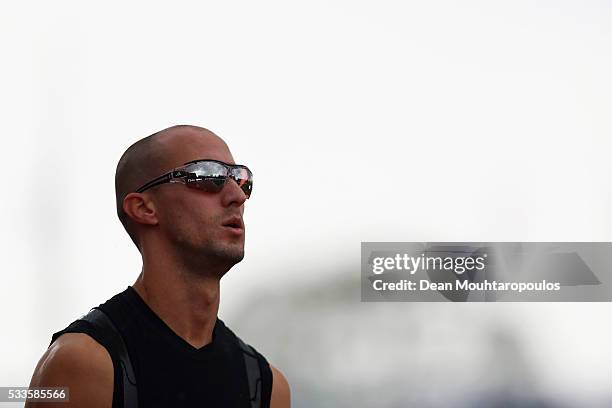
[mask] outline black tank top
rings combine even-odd
[[[249,388],[243,352],[234,333],[218,318],[213,330],[212,342],[198,349],[191,345],[179,336],[154,313],[132,287],[128,286],[126,290],[116,295],[98,307],[108,316],[123,338],[136,376],[139,406],[148,408],[165,407],[222,407],[251,408]],[[113,408],[123,408],[123,382],[118,354],[110,344],[107,336],[85,320],[76,320],[65,329],[53,334],[51,344],[64,333],[86,333],[107,349],[113,362],[114,375]],[[268,361],[254,349],[261,372],[262,383],[261,392],[262,407],[269,408],[272,385],[272,375]]]

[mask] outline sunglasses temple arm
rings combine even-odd
[[[172,176],[173,172],[169,172],[153,180],[152,180],[141,187],[135,192],[140,193],[148,189],[161,184],[169,182],[173,177]]]

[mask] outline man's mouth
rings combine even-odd
[[[236,232],[241,232],[244,230],[244,226],[243,221],[241,217],[232,217],[223,222],[222,226],[235,231]]]

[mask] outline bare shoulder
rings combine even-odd
[[[290,403],[290,388],[287,380],[283,374],[276,368],[274,366],[270,365],[273,377],[272,391],[271,398],[270,408],[289,408],[291,404]]]
[[[48,348],[39,361],[35,369],[30,385],[32,387],[69,387],[69,403],[27,403],[25,408],[34,408],[40,406],[47,408],[64,407],[62,408],[75,407],[110,408],[112,403],[114,372],[111,358],[106,349],[92,338],[84,333],[67,333],[62,335]]]

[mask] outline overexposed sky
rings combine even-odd
[[[0,14],[0,106],[2,113],[2,171],[6,182],[0,208],[3,281],[0,303],[5,330],[0,339],[0,385],[25,385],[51,334],[133,282],[141,267],[138,254],[117,220],[114,205],[114,170],[121,153],[134,141],[170,125],[186,123],[209,127],[227,141],[237,161],[248,165],[255,173],[254,193],[246,208],[247,256],[224,280],[221,312],[236,310],[243,297],[263,286],[295,285],[324,278],[335,266],[356,263],[362,241],[612,241],[611,190],[612,112],[612,5],[601,1],[447,1],[173,2],[108,2],[102,3],[25,1],[5,6]]]

